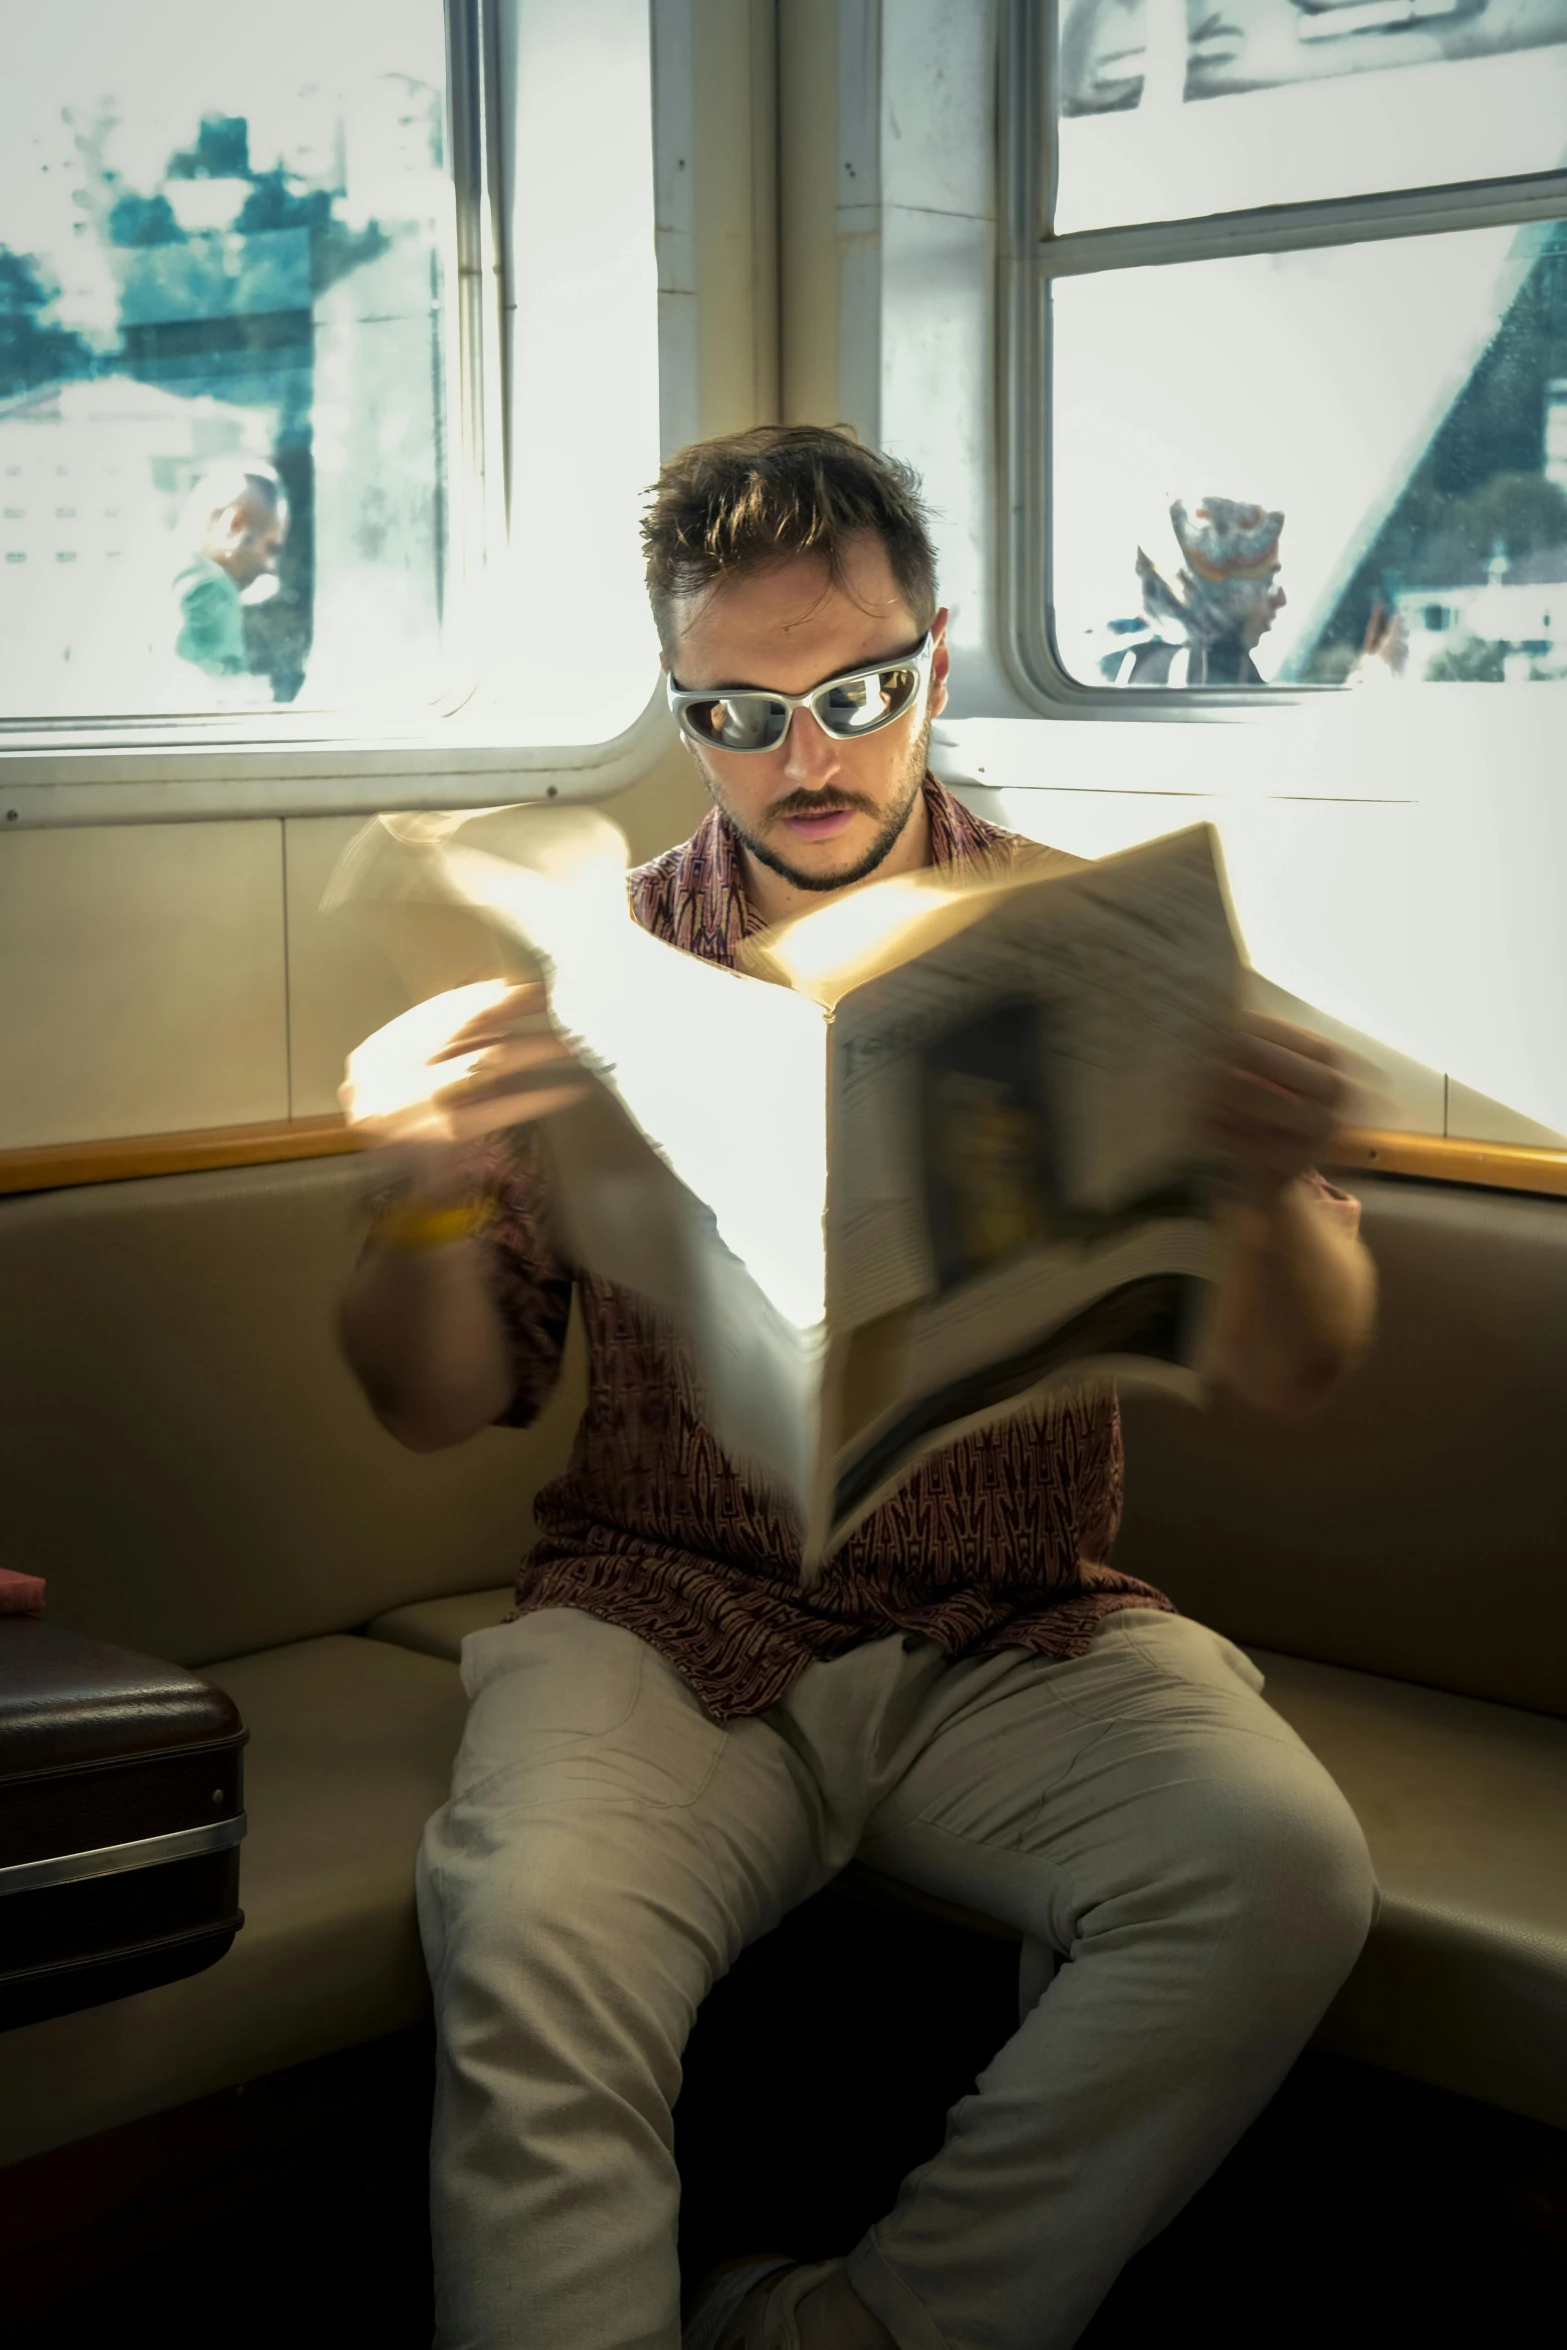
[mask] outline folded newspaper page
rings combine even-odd
[[[1045,853],[1002,878],[955,883],[929,873],[869,884],[749,943],[744,970],[731,971],[682,952],[639,927],[603,858],[573,879],[467,844],[458,828],[427,846],[449,891],[510,933],[548,974],[551,1019],[598,1081],[590,1100],[541,1124],[570,1260],[646,1298],[680,1328],[715,1436],[797,1514],[807,1580],[926,1455],[1005,1415],[1038,1410],[1057,1388],[1120,1380],[1198,1396],[1220,1261],[1216,1168],[1199,1135],[1199,1104],[1222,1033],[1236,1018],[1242,970],[1213,829],[1200,826],[1089,865]]]

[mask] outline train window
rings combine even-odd
[[[1055,671],[1080,689],[1561,681],[1567,674],[1567,41],[1567,0],[1251,0],[1219,12],[1196,0],[1080,0],[1062,10],[1058,46],[1044,56],[1058,134],[1053,208],[1042,197],[1041,348],[1048,347],[1048,465],[1037,486],[1049,516],[1049,633]]]
[[[218,713],[380,698],[428,706],[450,689],[442,588],[448,567],[454,202],[447,157],[445,32],[440,0],[365,0],[332,10],[281,0],[261,41],[238,0],[177,0],[159,11],[158,38],[115,0],[79,0],[31,17],[5,82],[0,200],[0,461],[20,488],[0,527],[6,556],[29,564],[0,611],[4,716],[45,719],[142,712]],[[34,577],[37,564],[74,567],[70,577]]]
[[[1173,0],[1063,0],[1059,16],[1059,174],[1055,224],[1060,232],[1520,174],[1560,166],[1567,120],[1567,0]]]
[[[1062,665],[1081,683],[1183,683],[1209,657],[1208,682],[1338,683],[1380,672],[1424,680],[1561,681],[1567,670],[1567,240],[1558,228],[1496,229],[1068,277],[1054,289],[1055,613]],[[1266,503],[1244,516],[1203,495],[1213,487],[1261,492]],[[1397,638],[1385,660],[1366,648],[1379,611]],[[1233,675],[1212,673],[1231,646]]]
[[[326,739],[369,745],[438,739],[455,712],[506,701],[493,733],[510,744],[594,744],[620,733],[647,701],[655,658],[636,591],[633,492],[657,467],[657,368],[651,160],[647,147],[647,10],[610,4],[579,25],[512,10],[499,34],[473,0],[273,0],[263,38],[242,0],[162,0],[152,41],[143,15],[115,0],[74,0],[17,28],[0,95],[0,727],[18,757],[49,746],[118,748],[184,736],[245,748]],[[578,590],[601,582],[606,616],[589,669],[561,639]],[[585,127],[559,101],[592,38],[603,105]],[[531,544],[506,546],[507,477],[525,484]],[[610,476],[621,543],[604,544],[597,492],[582,474]],[[525,208],[552,226],[513,254],[509,221]],[[616,40],[616,19],[641,18],[641,39]],[[554,436],[548,469],[536,465],[538,435]]]

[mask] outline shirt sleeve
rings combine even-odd
[[[1308,1170],[1305,1180],[1319,1203],[1333,1218],[1338,1227],[1351,1238],[1357,1237],[1361,1219],[1361,1205],[1358,1199],[1327,1180],[1318,1170]]]
[[[497,1424],[521,1427],[531,1423],[547,1403],[558,1379],[571,1308],[573,1275],[560,1257],[552,1236],[547,1177],[538,1148],[525,1131],[484,1138],[469,1154],[469,1172],[475,1190],[490,1195],[497,1209],[485,1234],[491,1289],[502,1319],[510,1362],[512,1394]]]
[[[179,582],[180,626],[174,647],[178,658],[215,677],[242,674],[247,668],[239,595],[231,583],[220,574],[194,575]]]

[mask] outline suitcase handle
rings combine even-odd
[[[129,1842],[48,1857],[0,1868],[0,1897],[166,1864],[227,1849],[237,1845],[246,1834],[246,1814],[242,1811],[223,1819]]]

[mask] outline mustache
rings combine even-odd
[[[796,816],[826,815],[837,812],[861,812],[875,817],[880,812],[874,803],[862,795],[829,790],[818,792],[796,791],[774,803],[767,812],[768,822]]]

